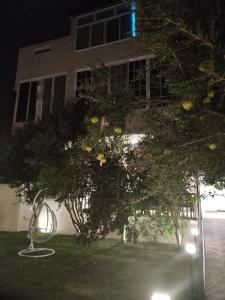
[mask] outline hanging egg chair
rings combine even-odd
[[[28,237],[31,242],[29,247],[17,253],[21,256],[32,257],[38,258],[39,257],[44,257],[52,255],[55,253],[55,250],[47,248],[35,248],[34,243],[38,244],[42,244],[51,239],[56,232],[57,226],[57,220],[55,214],[48,205],[45,201],[46,197],[39,201],[37,201],[38,198],[43,191],[44,190],[40,190],[35,197],[32,207],[33,214],[32,215],[29,224],[29,228]]]

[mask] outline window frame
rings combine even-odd
[[[126,38],[121,38],[121,17],[128,15],[130,15],[129,16],[131,20],[131,7],[130,10],[122,13],[117,13],[117,9],[125,5],[121,4],[121,3],[116,5],[102,9],[94,11],[95,12],[80,15],[75,18],[75,26],[73,35],[74,37],[74,52],[78,52],[85,51],[89,49],[110,45],[124,41],[129,40],[133,37],[129,36]],[[119,39],[115,41],[109,42],[107,42],[107,22],[114,19],[118,19],[119,21]],[[104,42],[101,44],[93,46],[91,45],[92,39],[92,26],[98,23],[104,23]],[[89,25],[89,37],[88,46],[87,48],[77,49],[77,33],[79,29],[80,28],[85,27]],[[113,10],[113,16],[108,17],[100,20],[97,20],[97,14],[109,10]],[[82,25],[78,25],[80,19],[84,17],[90,16],[93,15],[93,22],[90,22]]]
[[[40,81],[41,97],[43,97],[44,80],[48,79],[52,79],[51,96],[52,99],[54,96],[55,77],[65,76],[66,77],[65,88],[65,101],[64,105],[66,103],[67,95],[68,74],[69,73],[63,72],[64,73],[59,73],[51,75],[42,76],[38,77],[34,77],[30,79],[26,79],[18,81],[18,85],[14,110],[13,123],[13,125],[26,123],[28,120],[28,116],[30,103],[31,89],[32,82],[35,82]],[[19,101],[20,87],[22,83],[29,83],[29,90],[27,106],[26,111],[26,119],[25,121],[17,122],[16,120],[18,108]],[[42,118],[43,114],[42,111],[40,116],[38,116],[37,110],[35,114],[35,118],[34,122]],[[53,108],[53,104],[51,100],[50,107],[50,113],[52,113]]]
[[[154,103],[159,99],[169,98],[170,96],[169,94],[165,96],[165,95],[161,94],[162,90],[162,86],[160,86],[160,96],[156,97],[152,97],[151,94],[151,75],[150,66],[151,60],[154,61],[155,57],[154,55],[144,55],[146,56],[141,56],[129,59],[121,60],[112,62],[105,64],[106,67],[119,66],[117,65],[125,64],[129,65],[130,62],[145,60],[146,70],[145,79],[146,77],[146,85],[145,89],[146,93],[145,97],[139,96],[141,97],[134,97],[135,99],[139,99],[140,101],[144,98],[149,103]],[[83,68],[77,69],[75,71],[75,75],[74,82],[75,80],[74,89],[74,93],[75,97],[79,97],[77,95],[77,75],[79,72],[90,71],[91,71],[91,67],[85,67],[87,68]],[[107,91],[108,89],[108,95],[112,94],[111,93],[111,82],[110,77],[109,75],[108,82],[108,86]],[[129,86],[129,66],[128,68],[128,88]],[[160,78],[160,83],[162,82]]]
[[[137,61],[145,60],[146,64],[146,96],[145,98],[149,100],[150,98],[150,94],[148,91],[148,87],[150,87],[149,82],[149,77],[150,77],[148,73],[147,64],[150,59],[154,59],[154,56],[152,55],[149,55],[145,56],[141,56],[129,59],[121,60],[112,62],[105,64],[105,66],[111,68],[111,67],[120,65],[127,64],[127,84],[129,89],[129,63]],[[75,80],[74,88],[74,92],[76,98],[77,96],[77,74],[81,72],[90,71],[91,71],[91,68],[89,67],[85,67],[87,68],[80,68],[75,70],[75,75],[74,82]],[[108,95],[112,94],[111,93],[111,80],[109,75],[108,82]]]

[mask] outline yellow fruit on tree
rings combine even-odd
[[[208,93],[208,97],[211,98],[215,97],[214,96],[214,92],[213,91],[209,91]]]
[[[192,101],[188,100],[184,100],[182,103],[182,105],[184,109],[189,111],[190,110],[192,109],[193,105]]]
[[[105,159],[105,158],[103,153],[99,153],[97,156],[97,160],[101,161],[101,160]]]
[[[198,69],[200,72],[204,72],[205,71],[205,67],[202,65],[200,65]]]
[[[214,143],[212,143],[208,145],[209,149],[213,151],[215,151],[217,149],[217,145]]]
[[[91,123],[94,124],[98,123],[99,120],[97,116],[94,116],[90,118]]]
[[[117,127],[116,128],[115,126],[114,131],[116,134],[121,134],[122,130],[121,128]]]
[[[107,163],[106,162],[106,159],[104,158],[99,161],[103,164]]]
[[[90,146],[85,146],[85,150],[88,152],[91,152],[92,151],[92,147]]]

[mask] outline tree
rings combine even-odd
[[[225,61],[224,57],[225,51],[224,45],[220,39],[221,35],[220,19],[209,11],[205,12],[196,9],[191,5],[191,1],[178,1],[176,9],[172,9],[167,1],[142,1],[142,6],[140,6],[139,37],[136,42],[138,47],[142,47],[149,50],[154,56],[154,64],[149,66],[150,70],[156,65],[161,72],[162,80],[170,99],[170,104],[159,111],[153,110],[148,118],[149,138],[149,145],[157,158],[162,157],[164,161],[173,163],[177,169],[185,170],[185,176],[189,178],[197,175],[207,182],[213,184],[224,185],[224,151],[225,141],[224,137],[225,107],[224,90],[225,74],[224,67]],[[182,178],[180,173],[178,178]]]
[[[103,237],[110,231],[116,229],[122,230],[124,226],[131,228],[130,232],[134,237],[138,231],[129,222],[129,218],[139,218],[144,215],[156,224],[159,232],[174,228],[178,244],[180,244],[179,229],[181,209],[184,205],[190,207],[198,200],[193,190],[193,179],[199,177],[205,182],[221,187],[225,186],[225,155],[223,150],[225,145],[225,124],[224,83],[225,79],[224,62],[224,47],[215,31],[217,20],[212,23],[212,18],[190,7],[189,1],[178,2],[177,10],[171,9],[167,1],[141,1],[137,7],[139,16],[138,23],[138,38],[134,41],[135,47],[150,53],[154,59],[150,59],[150,64],[146,66],[153,74],[156,69],[161,79],[161,87],[170,100],[168,105],[160,108],[149,108],[145,114],[146,123],[145,138],[135,149],[128,147],[124,140],[126,118],[132,111],[133,93],[122,86],[115,94],[107,95],[105,87],[108,69],[102,64],[93,68],[93,83],[81,86],[79,96],[82,100],[77,104],[84,108],[79,118],[67,113],[57,116],[52,116],[35,124],[29,124],[16,132],[14,136],[1,143],[0,180],[22,189],[24,197],[29,201],[36,189],[48,187],[48,192],[60,203],[64,203],[69,213],[75,229],[82,237],[89,238]],[[79,111],[76,105],[75,114]],[[5,163],[8,158],[9,164]]]

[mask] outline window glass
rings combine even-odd
[[[131,23],[131,19],[130,15],[125,15],[120,17],[120,39],[122,39],[126,38],[130,36]]]
[[[113,9],[108,9],[110,10],[105,10],[96,14],[96,20],[100,20],[108,18],[113,16],[114,14],[114,13]]]
[[[128,64],[126,63],[127,64],[122,64],[114,66],[111,67],[111,78],[110,82],[111,92],[112,95],[115,95],[121,93],[125,88],[127,91],[128,85]]]
[[[124,5],[117,7],[117,14],[122,14],[128,12],[130,12],[130,8],[129,5]]]
[[[91,78],[92,76],[91,71],[82,71],[77,73],[77,86],[76,93],[77,97],[81,97],[81,98],[85,96],[85,94],[91,86]]]
[[[169,91],[168,86],[165,79],[162,75],[161,73],[161,69],[152,61],[150,64],[150,98],[167,96],[169,95]]]
[[[86,15],[88,16],[80,17],[78,20],[78,26],[84,25],[87,24],[92,23],[94,19],[94,16],[92,15]]]
[[[145,97],[146,95],[146,65],[145,60],[140,60],[138,61],[130,62],[129,65],[129,85],[135,97]]]
[[[92,27],[92,37],[91,46],[94,46],[99,45],[104,43],[104,22],[99,22],[101,23],[93,24]]]
[[[65,75],[63,76],[59,76],[55,78],[54,90],[53,107],[53,113],[59,113],[64,109],[65,97],[66,80],[66,76]]]
[[[33,121],[35,120],[36,114],[36,109],[37,93],[37,89],[38,83],[36,80],[35,82],[31,82],[30,98],[29,103],[28,120]]]
[[[16,122],[25,122],[26,120],[27,111],[28,105],[29,92],[30,86],[30,82],[28,82],[20,84],[19,94],[18,103],[17,109]]]
[[[42,112],[43,118],[47,117],[49,114],[51,110],[51,108],[50,110],[52,103],[51,104],[52,97],[51,99],[52,93],[52,82],[53,82],[52,78],[49,78],[44,80],[43,98],[43,107]]]
[[[106,43],[111,42],[119,40],[119,18],[115,18],[117,19],[114,19],[107,21],[107,34]]]
[[[78,28],[77,32],[76,43],[76,48],[77,50],[87,48],[89,47],[90,28],[90,26],[86,26],[84,27]]]
[[[109,69],[106,67],[101,67],[103,68],[98,68],[92,72],[92,89],[96,96],[107,96],[108,92],[108,87]]]

